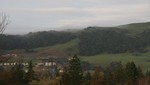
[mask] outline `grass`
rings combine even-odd
[[[132,61],[134,61],[136,65],[142,66],[140,67],[142,68],[144,72],[148,70],[150,70],[150,60],[149,62],[150,58],[150,52],[147,53],[144,53],[138,56],[136,56],[130,53],[126,53],[114,54],[102,54],[91,56],[82,56],[81,59],[83,61],[87,61],[94,64],[108,65],[110,63],[114,61],[121,61],[124,66],[127,62]]]
[[[65,52],[63,51],[68,52],[73,52],[77,53],[78,51],[78,47],[79,39],[77,38],[78,39],[74,39],[66,43],[61,44],[57,44],[53,46],[45,47],[37,48],[34,50],[39,51],[49,51],[53,50],[56,51],[60,51]]]
[[[127,29],[131,35],[132,33],[133,35],[138,34],[150,29],[150,22],[145,22],[147,23],[135,23],[124,25],[118,27],[120,28]]]

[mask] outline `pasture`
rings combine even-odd
[[[88,62],[93,64],[102,65],[106,66],[110,64],[109,63],[117,61],[121,61],[124,66],[127,62],[132,61],[134,61],[136,65],[141,67],[144,72],[148,70],[150,70],[150,52],[147,53],[139,54],[138,56],[131,53],[127,53],[113,54],[102,54],[91,56],[80,56],[81,60],[84,61],[88,61]]]

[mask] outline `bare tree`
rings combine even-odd
[[[0,13],[0,34],[4,34],[3,33],[10,21],[9,22],[9,18],[5,13],[1,12],[3,13]]]

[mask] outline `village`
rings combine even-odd
[[[55,56],[53,57],[54,56],[38,57],[34,58],[24,57],[23,58],[16,54],[5,54],[7,55],[2,55],[1,60],[3,61],[0,61],[0,71],[9,70],[16,66],[21,65],[23,68],[24,72],[28,72],[28,70],[29,62],[32,61],[33,65],[33,71],[34,69],[35,73],[39,74],[37,73],[47,73],[52,76],[56,75],[56,73],[60,72],[58,73],[62,73],[65,65],[66,67],[68,64],[68,59],[66,58],[60,58]]]

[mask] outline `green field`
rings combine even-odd
[[[146,22],[144,23],[135,23],[124,25],[118,26],[119,28],[128,30],[129,32],[129,34],[134,34],[132,35],[138,34],[150,29],[150,22]]]
[[[78,39],[74,39],[66,43],[53,45],[54,46],[44,47],[34,49],[37,51],[52,51],[52,50],[66,52],[70,52],[77,53],[78,51],[78,47],[79,39],[77,38]]]
[[[109,65],[109,63],[113,62],[114,61],[121,61],[123,65],[124,63],[124,65],[129,61],[134,61],[136,65],[142,66],[140,67],[142,68],[144,72],[148,70],[150,70],[150,52],[148,53],[144,53],[137,56],[134,55],[130,53],[126,53],[116,54],[101,54],[93,56],[82,56],[80,57],[82,61],[87,61],[94,64]]]

